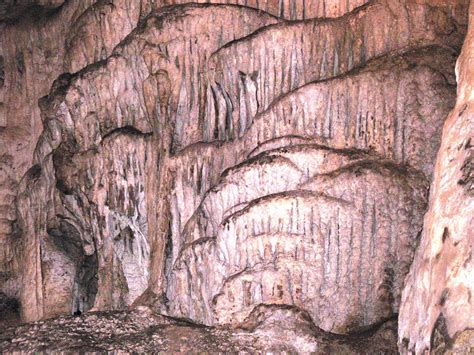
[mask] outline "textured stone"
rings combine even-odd
[[[474,206],[473,163],[474,152],[472,143],[474,130],[474,99],[473,92],[474,68],[472,64],[474,57],[474,3],[470,3],[470,26],[456,70],[458,81],[458,97],[456,105],[446,121],[443,131],[442,143],[438,154],[431,191],[429,210],[425,218],[423,235],[404,290],[400,318],[400,350],[404,353],[415,351],[419,353],[432,350],[441,353],[468,353],[474,349],[474,344],[472,330],[474,326],[474,313],[472,296],[474,289],[474,273],[472,257],[474,238]]]
[[[142,307],[132,312],[111,312],[89,313],[80,317],[62,317],[52,320],[38,322],[13,328],[0,329],[0,351],[5,352],[19,351],[26,352],[49,351],[83,352],[137,352],[141,353],[162,352],[196,352],[196,350],[208,352],[244,352],[248,353],[263,352],[311,352],[319,354],[336,353],[349,354],[367,352],[373,353],[396,354],[396,325],[393,319],[364,333],[345,338],[326,333],[315,327],[306,313],[287,307],[261,307],[253,313],[242,328],[236,329],[203,327],[180,320],[155,314],[148,309]]]
[[[397,310],[401,283],[410,263],[424,205],[426,188],[422,175],[412,179],[407,171],[373,157],[351,164],[343,159],[356,148],[371,149],[396,163],[410,163],[428,175],[432,170],[428,150],[438,142],[441,123],[450,105],[448,82],[434,69],[424,66],[423,54],[370,60],[370,51],[364,56],[368,66],[361,70],[356,69],[337,79],[305,86],[276,101],[268,112],[250,111],[259,116],[242,138],[216,149],[214,155],[221,163],[200,166],[196,195],[184,198],[174,206],[168,197],[187,193],[173,186],[173,176],[180,177],[180,168],[189,166],[173,156],[176,150],[196,142],[230,137],[225,123],[234,101],[221,89],[211,89],[205,78],[207,60],[219,47],[260,27],[277,22],[273,17],[248,9],[246,17],[239,7],[190,5],[186,7],[171,7],[144,19],[140,26],[106,60],[56,82],[50,95],[42,101],[45,130],[39,139],[35,154],[37,164],[24,181],[19,199],[20,225],[26,235],[36,236],[26,240],[25,255],[40,262],[40,267],[33,264],[23,271],[23,282],[37,284],[36,300],[27,288],[22,288],[21,297],[25,319],[61,314],[68,309],[116,309],[130,304],[147,286],[158,295],[166,287],[166,297],[171,300],[168,312],[208,324],[241,322],[259,302],[289,304],[301,307],[313,315],[328,312],[314,321],[325,330],[344,333],[365,328],[392,316]],[[387,94],[378,101],[348,102],[346,117],[330,104],[313,107],[306,124],[305,108],[293,118],[278,111],[278,107],[292,107],[285,100],[297,100],[300,95],[336,98],[343,85],[354,87],[359,96],[366,96],[364,87],[374,86],[379,76],[393,83],[394,101]],[[304,132],[303,138],[323,136],[327,145],[349,151],[333,151],[335,163],[316,156],[327,153],[327,147],[307,147],[296,152],[292,157],[255,155],[247,176],[240,170],[224,173],[222,185],[227,186],[226,177],[233,179],[235,188],[221,191],[217,179],[225,169],[242,163],[254,147],[262,151],[276,147],[267,143],[279,138],[300,136]],[[230,279],[256,264],[275,263],[275,246],[302,228],[307,230],[299,238],[321,238],[300,252],[312,254],[313,261],[299,263],[298,250],[281,250],[283,261],[295,253],[295,267],[287,270],[285,285],[251,283],[252,278],[273,279],[281,271],[267,273],[265,268],[247,277],[250,281]],[[348,276],[345,299],[351,298],[351,289],[361,289],[357,302],[346,302],[347,309],[330,308],[326,300],[339,288],[337,259],[351,259],[353,245],[359,245],[365,254],[354,254],[354,268],[343,266],[356,276]],[[392,133],[394,154],[377,135],[378,116],[386,106],[395,108]],[[223,249],[219,242],[241,245],[248,237],[237,230],[251,229],[250,236],[262,233],[262,241],[251,242],[249,250],[263,249],[251,260],[234,247],[221,254],[211,251]],[[300,290],[300,300],[296,301],[298,270],[310,265],[314,268],[314,290]],[[193,262],[190,245],[205,249],[200,257],[209,263],[184,277],[179,263]],[[416,94],[418,85],[424,85],[436,101],[441,96],[446,102],[433,112],[428,101],[404,99]],[[98,280],[87,277],[86,284],[75,281],[87,257],[94,255],[96,261],[87,260],[87,267],[97,268]],[[133,239],[141,259],[132,252],[130,261],[121,251],[128,238]],[[382,244],[364,248],[366,223],[371,226],[372,236]],[[340,236],[342,247],[332,241],[339,217],[345,227]],[[432,131],[418,128],[420,114],[433,120]],[[227,287],[240,294],[251,293],[246,299],[219,296]],[[288,205],[278,221],[265,216],[284,204]],[[392,222],[384,222],[391,210],[402,211],[409,206],[408,210]],[[309,220],[308,225],[293,221],[291,209]],[[424,51],[438,53],[449,64],[452,54],[431,48]],[[217,20],[226,25],[226,32],[210,32]],[[165,247],[171,232],[172,256],[165,260]],[[373,270],[361,261],[371,257],[380,261]],[[56,239],[80,249],[72,254],[64,244],[58,251]],[[378,4],[363,11],[357,23],[367,21],[365,12],[376,11]],[[356,195],[369,186],[384,187],[379,191],[373,188],[370,195]],[[198,145],[179,156],[201,155]],[[335,134],[340,141],[332,143],[330,138],[346,125],[347,135]],[[412,92],[397,93],[397,87],[410,87],[409,80],[414,82]],[[41,196],[49,196],[50,205],[36,206]],[[187,207],[188,201],[195,201],[201,206],[194,212]],[[181,31],[192,37],[169,38],[170,34]],[[272,128],[271,132],[259,130],[259,121]],[[278,285],[277,296],[263,294]],[[217,246],[198,243],[217,238]],[[201,302],[186,308],[198,296],[203,297]],[[192,288],[197,281],[197,290],[186,293],[182,288]],[[59,276],[54,273],[62,263],[64,272]],[[305,124],[319,128],[312,135]],[[350,136],[358,136],[366,143],[361,145]],[[148,277],[145,266],[149,261],[152,271]],[[109,139],[115,148],[107,149],[104,145]],[[271,170],[281,172],[286,170],[286,175],[272,175]],[[194,214],[188,221],[183,208]],[[204,193],[209,189],[218,193],[215,197]],[[38,237],[46,245],[38,251]],[[386,250],[380,256],[373,254],[375,249]],[[194,275],[204,274],[204,280],[194,280]],[[165,263],[176,267],[162,270]],[[352,240],[349,222],[356,237]],[[258,172],[262,164],[268,171]],[[269,179],[257,181],[261,174]],[[208,274],[222,279],[210,280]],[[237,307],[235,317],[229,310]]]
[[[370,59],[422,43],[426,45],[439,44],[460,45],[462,40],[455,29],[458,20],[451,15],[458,13],[447,7],[428,7],[408,1],[382,1],[375,2],[354,12],[346,17],[325,21],[316,20],[301,22],[277,24],[265,28],[252,35],[230,43],[214,54],[210,61],[210,77],[211,87],[220,101],[214,106],[223,108],[214,114],[219,123],[218,138],[223,139],[240,137],[253,119],[252,107],[257,113],[267,109],[274,100],[306,83],[326,79],[343,74],[352,68],[361,66]],[[210,135],[215,128],[211,126],[208,130]],[[208,122],[214,122],[212,115]]]
[[[80,14],[81,8],[89,6],[89,2],[68,3],[51,11],[38,11],[39,5],[50,6],[60,5],[60,1],[43,1],[39,2],[29,1],[7,1],[1,5],[6,6],[9,14],[22,14],[13,21],[3,22],[0,15],[0,179],[0,215],[0,269],[11,276],[19,273],[20,267],[18,261],[20,245],[17,223],[18,218],[16,204],[17,190],[21,179],[31,165],[33,151],[42,128],[39,109],[37,102],[40,97],[47,94],[54,79],[63,72],[63,60],[64,46],[61,42],[62,34],[66,32],[69,21]],[[0,290],[18,299],[19,283],[9,277],[0,282]],[[24,10],[23,5],[27,5],[30,10]],[[30,5],[35,5],[32,9]]]
[[[413,179],[389,164],[359,159],[348,164],[349,157],[303,146],[296,152],[289,147],[276,152],[265,153],[227,173],[220,183],[205,197],[200,207],[184,228],[183,237],[186,241],[173,265],[168,293],[172,313],[209,324],[220,323],[239,323],[259,304],[291,304],[308,311],[317,325],[327,331],[342,333],[359,330],[390,317],[396,309],[404,277],[412,258],[414,239],[421,228],[421,217],[424,206],[423,187]],[[325,163],[318,167],[317,160]],[[391,211],[400,211],[395,215],[391,215]],[[203,299],[195,304],[194,299]]]
[[[400,331],[401,347],[423,351],[427,339],[418,328],[434,339],[433,349],[460,349],[472,339],[463,317],[452,315],[462,307],[471,307],[461,296],[439,278],[440,297],[447,302],[442,317],[425,292],[420,297],[410,286],[429,271],[417,256],[400,309],[403,286],[419,242],[433,172],[436,153],[440,145],[443,123],[455,104],[454,64],[465,33],[467,1],[436,0],[312,1],[220,1],[190,5],[175,1],[89,1],[34,5],[46,11],[28,12],[0,23],[0,248],[0,288],[3,311],[13,321],[18,307],[24,322],[92,311],[121,310],[145,305],[162,314],[213,327],[195,328],[145,311],[145,325],[135,328],[116,345],[88,332],[89,345],[78,339],[77,349],[150,351],[152,345],[164,351],[190,350],[193,345],[206,350],[334,352],[395,352],[395,315],[410,314]],[[136,313],[105,313],[67,319],[59,317],[44,324],[44,331],[35,334],[36,324],[21,330],[35,335],[23,340],[8,334],[4,343],[14,340],[18,349],[37,350],[46,335],[64,324],[74,334],[74,324],[91,321],[108,328],[120,318],[127,324],[139,321]],[[467,154],[462,165],[452,168],[460,174],[456,188],[471,196],[471,157]],[[457,245],[445,250],[436,273],[455,270],[450,263],[469,255],[455,252]],[[431,220],[428,214],[420,253],[426,253]],[[72,350],[75,345],[47,341],[46,349]],[[458,103],[470,95],[462,86],[455,112],[471,112]],[[461,127],[468,136],[470,119],[452,129],[452,138]],[[178,348],[179,336],[191,332],[183,348]],[[211,347],[212,336],[222,340],[222,347]],[[445,240],[451,240],[453,227],[449,226]],[[146,336],[157,340],[144,345]],[[464,203],[463,195],[452,195]]]
[[[179,106],[179,98],[188,77],[184,77],[181,86],[178,80],[170,81],[169,76],[179,77],[178,68],[198,69],[210,51],[231,38],[225,38],[226,32],[214,32],[214,42],[206,34],[218,19],[228,26],[234,21],[234,34],[252,32],[260,25],[276,21],[271,17],[253,10],[247,10],[248,17],[240,8],[192,5],[158,13],[146,19],[144,25],[140,28],[108,60],[96,66],[88,67],[74,76],[65,76],[56,82],[52,94],[43,100],[45,132],[40,136],[35,154],[38,165],[31,169],[20,189],[19,206],[21,227],[28,238],[24,250],[27,256],[40,262],[48,258],[65,264],[61,277],[41,272],[46,266],[29,265],[23,272],[22,282],[26,284],[33,282],[40,287],[34,298],[26,287],[21,292],[23,318],[28,319],[52,316],[77,309],[84,311],[94,306],[98,309],[115,309],[130,305],[148,286],[148,265],[152,240],[148,240],[149,226],[147,220],[157,192],[152,180],[157,178],[152,171],[157,139],[150,138],[153,131],[157,134],[165,133],[162,126],[170,108]],[[98,295],[87,294],[91,288],[89,277],[87,284],[78,284],[75,280],[81,272],[83,262],[90,263],[91,256],[97,259],[89,272],[98,275],[97,286],[92,288]],[[166,46],[167,55],[176,53],[174,59],[156,63],[155,58],[160,58],[160,46]],[[191,36],[175,40],[168,38],[175,31],[184,31]],[[50,196],[50,205],[36,206],[42,199],[37,194]],[[51,247],[37,250],[38,238]],[[129,241],[134,249],[127,254],[122,250]],[[201,54],[193,61],[188,61],[192,50]],[[71,263],[68,248],[73,247],[77,249]],[[164,119],[155,123],[152,118],[161,113]],[[54,246],[57,239],[61,239],[62,251]],[[133,61],[140,52],[142,60]],[[182,47],[194,43],[183,52]],[[196,74],[189,79],[200,80]],[[162,103],[155,107],[155,99]],[[53,264],[52,272],[59,268]],[[38,277],[45,278],[38,283]],[[146,72],[151,73],[143,79]],[[145,169],[150,172],[146,177]]]

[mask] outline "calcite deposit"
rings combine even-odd
[[[1,350],[242,351],[269,351],[376,353],[443,351],[468,351],[473,342],[472,278],[472,109],[472,28],[467,32],[469,0],[276,0],[168,1],[136,0],[38,1],[6,1],[0,8],[0,325],[40,321],[20,328],[9,328],[0,340]],[[65,337],[87,328],[88,343],[79,335],[69,344],[43,339],[58,331]],[[124,321],[123,337],[107,343],[105,329]],[[182,333],[190,333],[182,348],[176,346]]]
[[[430,349],[439,352],[468,353],[474,349],[474,310],[472,297],[474,290],[473,254],[474,236],[474,148],[472,142],[474,138],[474,66],[474,3],[471,3],[469,12],[470,18],[470,30],[466,38],[456,69],[458,81],[458,97],[455,107],[448,117],[443,130],[442,143],[437,157],[434,178],[431,189],[429,210],[425,217],[424,228],[420,244],[410,271],[403,294],[399,325],[400,329],[399,338],[402,352],[415,351],[419,353]]]

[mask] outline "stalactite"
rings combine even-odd
[[[455,193],[467,211],[472,188],[470,140],[456,141],[451,130],[469,131],[469,94],[461,83],[458,102],[443,131],[446,117],[455,104],[455,63],[466,29],[467,1],[357,0],[282,0],[116,1],[8,0],[0,8],[0,318],[7,299],[9,312],[25,322],[73,314],[81,323],[97,310],[99,320],[142,316],[179,332],[185,321],[208,326],[209,334],[216,334],[215,326],[232,325],[231,338],[245,331],[249,337],[263,336],[244,351],[260,349],[310,352],[345,351],[393,352],[396,347],[396,315],[401,312],[399,350],[421,352],[431,347],[450,346],[454,332],[464,331],[469,325],[453,326],[453,301],[466,307],[471,303],[460,301],[468,287],[458,290],[446,276],[435,291],[439,304],[427,306],[427,296],[412,286],[433,279],[433,271],[419,260],[443,260],[429,264],[446,275],[450,258],[468,265],[467,252],[456,252],[464,232],[449,223],[441,235],[432,215],[444,210],[432,206],[423,228],[423,217],[428,207],[428,185],[434,180],[433,198],[440,198],[440,166],[447,166],[449,176],[456,176]],[[458,68],[458,80],[466,80],[466,48]],[[145,352],[150,345],[135,346],[126,350]],[[168,342],[158,350],[174,350]],[[281,333],[286,328],[297,341]],[[423,238],[412,265],[419,237]],[[48,327],[57,327],[57,320],[49,320]],[[0,349],[13,349],[3,344],[0,335]]]

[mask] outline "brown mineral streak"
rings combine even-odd
[[[150,335],[146,344],[138,333],[106,349],[132,351],[197,351],[383,352],[466,351],[473,343],[472,278],[473,146],[472,69],[474,5],[467,0],[203,0],[112,0],[7,0],[0,4],[0,326],[54,318],[41,324],[64,335],[78,324],[96,324],[89,331],[90,345],[74,337],[75,349],[102,350],[104,339],[94,330],[123,320],[123,335],[132,323]],[[27,341],[15,335],[31,330],[28,325],[0,336],[0,350],[13,351],[12,342],[24,350],[37,351],[44,330],[30,331]],[[74,347],[53,337],[46,347],[52,350],[70,350]],[[181,333],[195,334],[179,347]],[[469,13],[471,25],[464,41]],[[88,312],[80,318],[62,317]],[[213,327],[203,329],[186,322]],[[213,337],[222,343],[211,346]]]

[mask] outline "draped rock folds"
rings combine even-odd
[[[90,310],[116,310],[143,303],[169,315],[212,326],[227,325],[246,328],[263,312],[269,320],[294,311],[323,332],[350,335],[376,327],[399,314],[405,279],[418,246],[444,120],[455,103],[454,65],[465,31],[466,1],[375,0],[371,1],[219,1],[203,4],[132,2],[123,0],[114,4],[98,1],[75,16],[71,29],[63,38],[62,64],[70,73],[56,79],[49,94],[40,100],[42,127],[29,169],[18,184],[16,227],[21,239],[7,256],[31,260],[8,277],[21,280],[19,289],[9,292],[18,298],[23,319],[31,320]],[[469,193],[469,163],[465,163],[460,188]],[[0,180],[3,185],[18,183],[11,178]]]
[[[57,234],[63,243],[77,245],[83,255],[70,266],[70,274],[53,280],[45,279],[40,283],[63,289],[65,294],[60,299],[44,293],[45,287],[32,299],[29,288],[23,288],[20,297],[25,304],[34,303],[34,310],[26,307],[22,310],[25,318],[32,319],[52,315],[74,306],[81,311],[94,307],[100,309],[115,309],[130,305],[148,287],[151,240],[147,236],[156,233],[156,222],[148,223],[158,192],[154,180],[158,179],[156,168],[166,157],[166,145],[159,152],[163,136],[169,134],[172,109],[179,107],[179,87],[199,80],[196,70],[211,52],[218,48],[220,41],[228,41],[241,31],[243,35],[276,20],[272,17],[252,10],[244,11],[236,7],[191,5],[178,8],[168,17],[169,10],[151,16],[106,60],[87,67],[73,76],[67,75],[56,81],[51,94],[42,100],[44,130],[36,146],[37,173],[33,178],[25,177],[19,199],[19,206],[32,204],[30,188],[42,187],[55,203],[33,210],[20,208],[22,226],[27,235],[44,236],[46,244],[54,242],[50,235]],[[96,288],[80,284],[81,264],[86,256],[96,256],[95,268]],[[24,271],[23,282],[31,282],[44,269],[43,260],[49,253],[45,248],[31,256],[41,262],[39,267],[33,264]],[[234,31],[214,32],[213,41],[209,39],[210,25],[217,26],[216,18],[229,26],[234,22]],[[182,31],[188,35],[175,38],[173,34]],[[179,69],[188,70],[189,75],[178,75]],[[84,287],[94,294],[83,296]],[[44,301],[52,297],[50,306],[46,307]],[[36,228],[36,224],[43,226],[41,231]],[[174,78],[183,76],[181,80],[169,80]],[[66,230],[62,227],[65,223],[70,227]],[[25,252],[34,252],[29,248],[24,248]],[[189,55],[194,50],[198,56]]]

